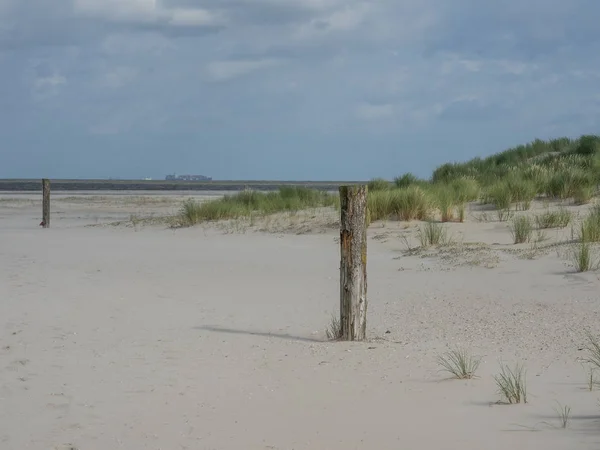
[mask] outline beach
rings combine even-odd
[[[368,313],[366,342],[333,342],[325,335],[332,316],[339,313],[339,230],[334,209],[173,229],[164,218],[177,212],[185,198],[207,200],[221,193],[168,193],[52,192],[51,228],[41,229],[41,194],[2,193],[0,199],[0,448],[8,450],[73,449],[363,450],[425,449],[600,449],[600,386],[589,386],[589,371],[580,359],[585,358],[586,331],[600,335],[599,271],[576,272],[569,256],[571,228],[545,230],[539,241],[514,245],[507,223],[498,221],[494,214],[470,204],[465,223],[448,223],[448,245],[420,249],[417,235],[420,222],[376,221],[368,229]],[[527,403],[502,405],[495,380],[502,364],[526,368]],[[473,379],[453,379],[439,367],[438,356],[456,347],[465,348],[482,359]],[[562,205],[578,217],[590,206]],[[557,410],[571,409],[565,428]],[[532,216],[550,206],[534,201]]]

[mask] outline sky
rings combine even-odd
[[[536,139],[599,133],[600,113],[600,2],[593,0],[505,0],[501,2],[465,0],[0,0],[0,178],[163,178],[168,174],[202,174],[218,179],[325,180],[367,180],[377,176],[391,179],[408,171],[427,178],[439,164],[484,156]]]

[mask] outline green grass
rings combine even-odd
[[[483,158],[477,158],[464,162],[453,162],[444,164],[436,168],[429,179],[421,179],[409,172],[395,178],[393,182],[380,178],[373,178],[368,183],[369,221],[394,219],[403,221],[426,220],[439,213],[442,222],[465,221],[467,203],[478,200],[494,206],[499,220],[506,221],[513,216],[514,211],[530,209],[533,200],[542,197],[547,201],[553,200],[562,201],[570,199],[576,204],[585,204],[591,201],[597,193],[600,180],[600,136],[586,134],[576,139],[562,138],[545,141],[539,139]],[[207,220],[218,220],[243,217],[252,214],[269,214],[280,211],[296,211],[317,206],[333,206],[340,203],[335,197],[309,188],[286,187],[275,193],[265,193],[248,191],[213,202],[198,204],[188,201],[182,208],[179,218],[182,224],[192,224]],[[572,219],[565,214],[548,213],[534,220],[538,228],[564,228]],[[592,233],[586,240],[592,242],[600,241],[600,224],[596,235],[590,218],[586,224],[586,232]]]
[[[599,266],[593,255],[593,251],[589,242],[582,241],[576,245],[576,246],[573,250],[571,256],[573,263],[577,272],[584,272],[596,269]]]
[[[393,218],[404,221],[419,220],[424,220],[428,218],[433,208],[432,198],[430,194],[417,186],[411,186],[406,188],[399,188],[382,191],[369,192],[368,197],[368,208],[371,221],[382,220]]]
[[[440,245],[446,245],[448,241],[447,231],[444,225],[431,221],[428,221],[423,225],[419,227],[418,234],[419,240],[423,248]]]
[[[596,193],[596,187],[600,181],[600,136],[586,135],[577,139],[563,138],[546,141],[538,140],[483,158],[477,158],[461,163],[446,163],[435,169],[430,180],[432,184],[450,186],[455,180],[467,178],[474,181],[483,190],[482,202],[493,204],[499,211],[508,211],[513,204],[516,209],[529,210],[532,200],[538,196],[544,196],[551,199],[564,200],[570,198],[577,204],[588,203]]]
[[[382,178],[374,178],[369,181],[368,186],[368,192],[380,191],[384,191],[390,189],[393,185],[389,181]]]
[[[342,330],[340,318],[336,315],[332,315],[328,326],[326,330],[326,335],[327,339],[333,341],[341,339],[342,335]]]
[[[572,219],[572,213],[567,210],[563,208],[561,208],[555,211],[547,211],[541,214],[535,216],[535,223],[537,227],[541,229],[558,228],[564,228],[568,226]]]
[[[495,381],[502,399],[501,402],[512,404],[527,403],[526,371],[522,365],[517,364],[513,369],[506,365],[501,365],[500,373],[494,376]]]
[[[531,219],[527,216],[518,216],[513,219],[511,224],[510,229],[513,239],[514,244],[519,244],[531,241],[533,230],[533,225]]]
[[[585,217],[580,226],[578,239],[582,242],[600,242],[600,204],[592,206],[589,211],[588,215]]]
[[[582,358],[582,362],[586,363],[590,366],[592,374],[596,370],[600,369],[600,340],[590,332],[588,330],[587,335],[587,343],[584,347],[585,352],[586,350],[587,356]]]
[[[300,187],[281,187],[279,191],[266,193],[251,191],[244,191],[215,200],[200,203],[190,199],[185,201],[177,218],[180,226],[190,226],[202,222],[249,217],[254,214],[266,215],[281,212],[292,212],[304,209],[329,206],[335,206],[340,203],[338,196],[308,188]]]
[[[443,370],[451,374],[455,379],[469,379],[474,378],[481,361],[481,358],[474,357],[467,350],[457,348],[457,349],[450,351],[437,357],[438,364],[442,366]]]

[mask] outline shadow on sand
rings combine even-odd
[[[195,329],[221,333],[248,335],[267,337],[276,338],[295,341],[321,343],[326,341],[322,339],[308,337],[289,335],[291,334],[271,333],[257,331],[245,330],[234,329],[212,326],[197,326],[193,328]]]

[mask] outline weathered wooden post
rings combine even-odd
[[[43,194],[42,217],[42,221],[41,226],[44,228],[49,228],[50,224],[50,180],[45,178],[42,181]]]
[[[360,341],[366,339],[367,291],[367,275],[366,271],[367,259],[367,197],[368,189],[366,185],[358,185],[356,186],[341,186],[339,190],[341,206],[340,235],[341,256],[340,273],[340,330],[341,340],[352,341]]]

